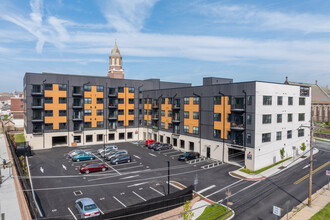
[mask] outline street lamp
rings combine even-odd
[[[106,134],[104,134],[104,139],[103,137],[104,141],[103,152],[104,158],[104,162],[106,160],[105,155],[105,142]]]
[[[201,125],[201,119],[202,115],[201,108],[202,104],[201,106],[202,99],[201,96],[195,93],[193,93],[193,95],[199,97],[199,135],[200,141],[199,139],[200,145],[199,153],[201,156],[201,136],[202,138],[201,134],[202,130]]]
[[[222,157],[222,161],[224,164],[224,156],[225,140],[225,96],[220,90],[219,93],[223,99],[222,106],[223,104],[223,139],[222,137],[223,143],[223,150]],[[220,98],[220,102],[222,101]]]
[[[170,161],[167,161],[168,165],[168,194],[170,194]]]

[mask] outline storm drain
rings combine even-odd
[[[73,192],[75,196],[79,196],[83,194],[82,191],[78,190],[79,191],[75,191]]]

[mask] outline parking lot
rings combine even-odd
[[[184,162],[176,160],[183,153],[173,149],[161,151],[154,151],[144,147],[144,143],[117,143],[118,148],[127,150],[132,158],[132,162],[115,165],[110,165],[109,161],[105,161],[101,156],[97,154],[97,149],[102,148],[104,146],[88,146],[81,148],[92,153],[97,158],[92,162],[105,163],[109,166],[109,170],[102,172],[98,172],[87,174],[80,174],[79,169],[80,165],[90,161],[73,162],[68,157],[68,152],[74,149],[65,147],[36,151],[33,156],[28,158],[33,187],[40,200],[41,205],[46,217],[55,217],[63,219],[73,219],[78,218],[78,213],[74,205],[75,200],[85,197],[92,198],[103,213],[120,209],[157,197],[163,196],[168,193],[167,188],[168,160],[170,163],[170,175],[171,181],[176,181],[186,186],[192,185],[197,182],[196,191],[214,201],[218,201],[224,197],[227,186],[234,191],[251,183],[236,179],[230,176],[228,172],[238,168],[232,165],[218,163],[220,162],[204,159],[200,159]],[[170,193],[179,190],[176,186],[170,185]]]

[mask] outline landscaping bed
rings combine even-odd
[[[290,158],[287,158],[283,160],[268,166],[255,171],[249,169],[243,168],[239,170],[239,171],[249,174],[258,174],[271,168],[290,159],[293,157],[288,157]]]
[[[221,219],[225,219],[229,218],[233,214],[231,210],[221,205],[219,205],[215,203],[210,206],[206,207],[204,211],[197,219],[198,220],[208,220]]]

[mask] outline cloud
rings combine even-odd
[[[192,4],[193,11],[201,14],[211,18],[213,22],[228,23],[235,23],[241,25],[253,25],[264,28],[258,30],[281,30],[300,31],[306,33],[330,33],[330,16],[326,15],[311,14],[305,13],[284,13],[277,11],[271,11],[249,5],[223,5],[219,3],[215,3],[209,4],[200,2]]]
[[[139,31],[143,29],[144,22],[146,18],[150,16],[150,11],[158,0],[111,0],[107,1],[102,2],[101,10],[103,14],[107,20],[109,26],[113,27],[116,31],[121,32],[135,32]]]

